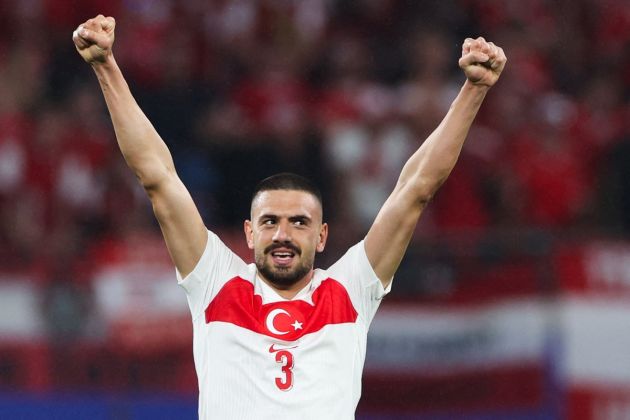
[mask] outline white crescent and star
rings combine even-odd
[[[283,335],[288,333],[290,331],[280,331],[276,329],[274,325],[274,321],[276,316],[282,313],[282,314],[289,315],[289,314],[286,310],[282,309],[275,309],[271,311],[270,311],[267,317],[266,322],[266,326],[269,331],[276,335]]]
[[[291,331],[281,331],[276,328],[274,324],[275,319],[279,314],[283,314],[289,316],[290,316],[289,312],[281,308],[277,308],[269,312],[266,319],[266,326],[268,330],[272,333],[276,335],[284,335],[289,333]],[[290,324],[294,329],[295,332],[299,329],[302,329],[302,323],[296,319],[294,323]]]

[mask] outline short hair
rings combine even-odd
[[[285,172],[273,175],[264,179],[257,184],[253,192],[251,202],[253,203],[259,193],[264,191],[285,190],[303,191],[309,193],[314,196],[323,208],[323,202],[320,190],[308,179],[294,173]]]

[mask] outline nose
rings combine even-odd
[[[276,230],[273,235],[272,240],[275,242],[291,242],[290,228],[289,224],[285,222],[281,222],[277,224],[277,226]]]

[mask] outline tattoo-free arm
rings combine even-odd
[[[200,215],[189,193],[177,175],[171,155],[166,145],[136,102],[114,58],[112,51],[115,23],[114,19],[100,15],[79,26],[72,36],[76,47],[81,55],[92,67],[98,79],[114,128],[119,147],[128,165],[132,169],[149,196],[172,260],[183,277],[192,271],[203,252],[207,239],[207,232]]]
[[[403,257],[422,212],[430,200],[449,175],[456,163],[471,125],[490,87],[497,81],[506,61],[503,50],[480,37],[475,40],[467,39],[464,43],[459,63],[467,77],[467,79],[443,120],[404,165],[395,188],[379,212],[365,239],[366,252],[372,267],[384,286],[388,285]]]

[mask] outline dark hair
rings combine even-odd
[[[251,201],[253,202],[259,193],[264,191],[283,190],[290,190],[303,191],[312,194],[318,201],[321,206],[323,202],[321,193],[317,187],[309,180],[302,176],[292,173],[285,172],[283,173],[276,174],[264,179],[257,184],[253,192]]]

